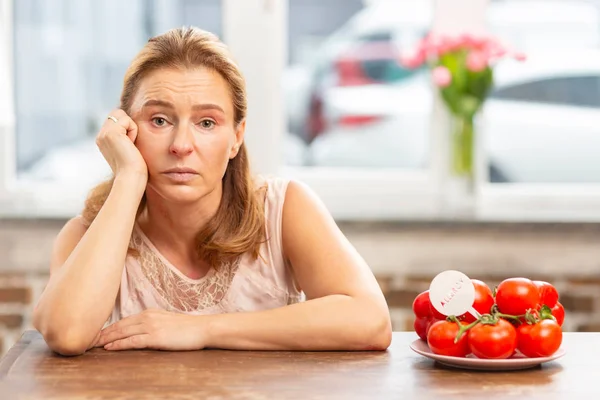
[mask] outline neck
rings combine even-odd
[[[164,244],[181,255],[186,254],[191,259],[196,258],[196,238],[198,233],[217,212],[222,196],[222,188],[220,184],[215,190],[209,193],[196,202],[186,203],[171,202],[165,199],[149,187],[146,192],[146,205],[139,222],[145,233],[150,237],[153,242]]]

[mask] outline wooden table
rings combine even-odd
[[[568,353],[563,358],[526,371],[502,372],[485,372],[458,370],[442,366],[410,350],[409,345],[417,336],[411,332],[394,333],[392,347],[386,352],[335,353],[251,352],[211,350],[188,352],[135,351],[113,352],[95,349],[79,357],[62,357],[51,352],[37,331],[27,331],[3,359],[0,365],[0,399],[149,399],[154,398],[177,399],[450,399],[504,399],[508,398],[531,399],[600,399],[600,367],[600,333],[565,333],[563,344]]]

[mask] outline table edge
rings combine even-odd
[[[25,352],[31,344],[38,340],[44,340],[40,332],[34,329],[29,329],[24,331],[16,342],[0,360],[0,381],[5,379],[16,362]],[[398,345],[397,341],[400,340],[407,346],[413,341],[418,339],[418,336],[412,331],[394,331],[392,337],[392,342],[387,351],[391,351]],[[595,336],[600,334],[600,332],[564,332],[563,335],[569,337]]]
[[[15,363],[24,352],[27,347],[31,344],[33,340],[42,336],[37,330],[25,330],[19,338],[15,343],[4,356],[0,360],[0,380],[3,380],[8,374],[10,370]]]

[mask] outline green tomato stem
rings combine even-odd
[[[543,305],[540,310],[539,313],[540,320],[546,319],[550,319],[554,321],[556,321],[556,318],[552,315],[552,311],[550,307],[546,305]]]
[[[498,312],[493,314],[496,315],[494,316],[504,318],[516,320],[520,322],[522,317],[523,318],[526,317],[527,314],[519,315],[518,316],[505,314]]]
[[[480,322],[480,318],[471,323],[467,325],[465,325],[461,324],[459,320],[456,318],[457,317],[453,315],[448,317],[449,321],[457,323],[459,327],[459,330],[454,340],[455,345],[459,341],[463,334],[476,325]]]

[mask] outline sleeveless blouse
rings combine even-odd
[[[168,311],[196,315],[258,311],[270,309],[304,301],[304,294],[298,286],[290,265],[284,260],[282,248],[282,214],[285,195],[289,181],[279,177],[258,178],[257,187],[266,186],[266,193],[264,205],[267,239],[261,247],[259,257],[254,259],[248,254],[244,254],[236,260],[210,269],[205,276],[199,279],[192,279],[184,275],[161,254],[136,223],[131,236],[130,245],[139,255],[127,254],[120,286],[113,311],[105,325],[105,327],[125,317],[137,314],[149,308],[158,308]]]

